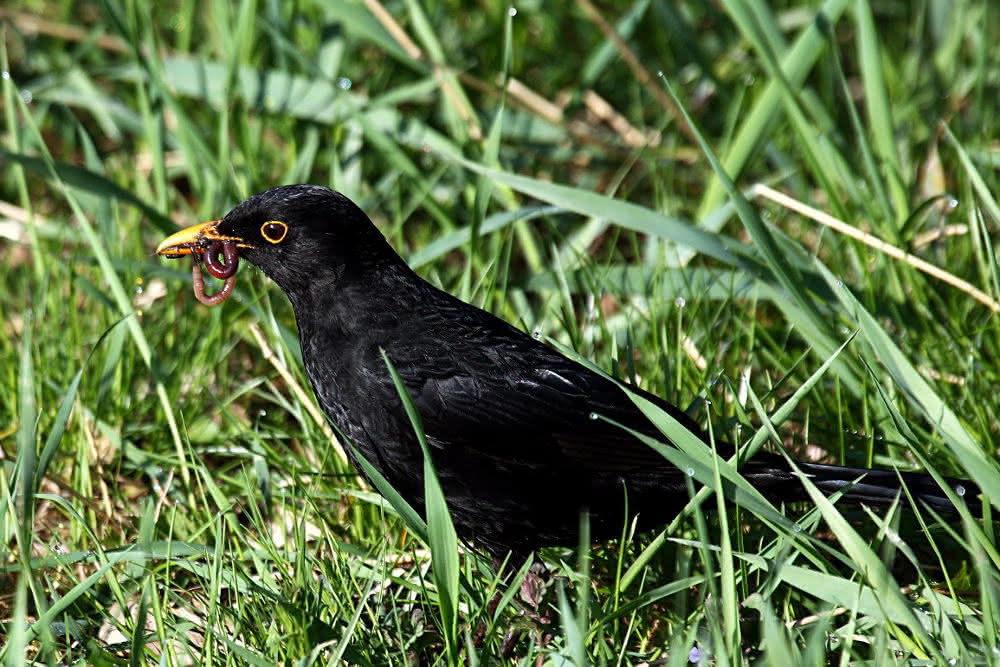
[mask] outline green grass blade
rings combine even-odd
[[[429,531],[426,523],[419,514],[391,485],[388,481],[363,455],[358,449],[352,446],[354,456],[365,477],[371,481],[381,495],[388,501],[390,505],[403,520],[410,531],[426,544],[430,544]]]
[[[87,358],[64,392],[57,413],[43,447],[38,457],[36,482],[40,482],[47,470],[63,436],[82,378],[88,362],[103,341],[125,318],[121,318],[103,332],[88,354]]]
[[[755,102],[750,111],[743,115],[741,124],[722,161],[723,171],[736,177],[741,174],[751,156],[766,137],[769,128],[773,122],[780,102],[781,88],[777,81],[770,81]],[[782,69],[789,83],[795,88],[801,85],[823,50],[828,34],[847,6],[849,0],[826,0],[818,10],[816,17],[797,39],[781,61]],[[702,220],[721,203],[725,188],[717,171],[710,181],[702,198],[696,219]]]
[[[830,502],[812,483],[806,475],[800,477],[807,492],[820,511],[831,530],[857,566],[859,572],[870,584],[884,607],[897,616],[919,642],[923,649],[936,657],[941,657],[936,643],[930,637],[900,592],[900,587],[886,567],[865,541]]]
[[[834,289],[846,313],[858,325],[861,336],[870,347],[870,359],[886,369],[903,394],[923,415],[926,420],[937,427],[966,472],[977,484],[994,505],[1000,507],[1000,471],[995,461],[988,459],[955,413],[938,395],[873,317],[844,285],[817,261],[817,266]]]
[[[909,215],[908,198],[901,181],[902,167],[896,145],[896,137],[880,51],[880,47],[871,8],[867,0],[856,0],[854,4],[855,12],[855,21],[858,27],[858,58],[861,69],[861,78],[864,89],[864,99],[873,136],[875,149],[883,164],[897,223],[901,224]]]
[[[119,186],[100,175],[78,166],[53,161],[50,166],[47,160],[16,153],[0,148],[0,161],[6,161],[17,164],[37,175],[51,179],[53,183],[71,186],[83,192],[95,195],[99,197],[117,200],[134,206],[143,212],[160,231],[170,233],[176,230],[176,225],[167,217],[131,192]]]
[[[427,516],[428,538],[431,551],[434,578],[438,593],[438,603],[441,611],[445,644],[451,659],[456,661],[461,644],[457,632],[458,624],[459,561],[457,535],[448,510],[446,500],[435,469],[420,417],[400,376],[383,349],[382,355],[418,440],[424,457],[424,499]]]

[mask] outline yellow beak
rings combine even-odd
[[[185,228],[173,234],[161,242],[156,250],[156,254],[168,257],[179,257],[196,253],[203,253],[207,241],[220,240],[240,241],[242,239],[220,235],[217,231],[218,219]]]

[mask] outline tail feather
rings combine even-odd
[[[908,504],[907,494],[902,491],[903,484],[918,507],[927,506],[939,513],[955,514],[957,509],[933,477],[922,473],[856,468],[801,462],[796,462],[797,467],[820,490],[829,495],[839,491],[843,492],[843,500],[858,504],[889,505],[898,497],[902,503]],[[748,462],[744,474],[756,484],[765,495],[784,500],[807,500],[808,496],[801,480],[791,473],[784,459],[771,455],[760,461],[755,459]],[[970,481],[952,478],[943,478],[956,495],[967,503],[974,514],[979,514],[979,488]]]
[[[844,497],[850,501],[885,505],[890,504],[899,496],[904,503],[908,501],[907,495],[901,491],[904,484],[916,505],[925,504],[937,512],[956,513],[957,509],[941,487],[930,475],[919,473],[851,468],[818,464],[799,464],[800,470],[809,477],[817,487],[827,493],[845,490]],[[977,503],[973,502],[979,495],[979,489],[972,482],[951,478],[943,478],[958,497],[972,504],[970,508],[975,512]]]

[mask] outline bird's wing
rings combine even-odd
[[[664,458],[624,429],[597,417],[602,417],[632,429],[662,438],[616,383],[532,341],[530,354],[519,344],[516,357],[504,357],[501,350],[495,359],[484,361],[494,368],[464,367],[463,371],[412,379],[410,384],[429,440],[443,449],[460,448],[532,466],[555,465],[612,472],[658,469],[670,466]],[[697,432],[698,426],[679,409],[645,392],[640,392]]]

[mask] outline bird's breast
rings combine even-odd
[[[320,406],[344,437],[353,445],[384,475],[395,485],[407,486],[413,469],[420,470],[421,452],[400,399],[391,381],[381,350],[389,341],[377,339],[369,340],[359,337],[340,337],[318,332],[301,338],[304,365]]]

